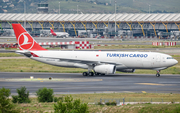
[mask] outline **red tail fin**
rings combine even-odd
[[[50,28],[51,33],[54,33],[54,30],[53,32],[52,28]]]
[[[47,50],[43,48],[32,38],[32,36],[20,25],[22,24],[12,24],[16,38],[18,42],[19,48],[21,50],[33,50],[37,51],[42,50]]]
[[[57,35],[52,29],[51,27],[50,30],[52,35],[57,36]]]

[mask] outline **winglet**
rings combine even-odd
[[[43,48],[34,40],[34,38],[20,25],[22,24],[12,24],[16,38],[18,42],[19,48],[21,50],[29,50],[34,51],[47,50]]]

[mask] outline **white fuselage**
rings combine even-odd
[[[165,69],[178,63],[178,61],[174,59],[169,55],[160,53],[150,52],[125,52],[107,51],[30,51],[37,55],[40,57],[35,57],[31,56],[30,58],[41,62],[53,65],[64,67],[72,67],[83,68],[88,69],[88,65],[95,64],[99,65],[104,64],[112,64],[116,66],[116,69],[117,71],[123,69],[149,69],[160,70]],[[88,63],[91,62],[91,64]]]
[[[53,32],[55,33],[50,33],[53,35],[59,37],[69,37],[69,34],[66,32]]]

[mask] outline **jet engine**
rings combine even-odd
[[[116,66],[115,65],[111,65],[107,64],[108,65],[103,64],[105,65],[98,65],[94,67],[95,72],[99,73],[108,74],[114,74],[116,71]]]
[[[135,72],[135,69],[118,69],[117,71],[125,72],[129,73],[127,72],[131,73]]]

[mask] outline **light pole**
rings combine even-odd
[[[24,27],[26,30],[26,9],[25,0],[24,1]]]
[[[77,6],[77,15],[78,13],[78,4]]]
[[[150,12],[150,6],[152,5],[149,5],[149,14]]]
[[[115,1],[115,39],[116,37],[116,0]]]
[[[59,15],[60,13],[60,1],[59,3]]]

